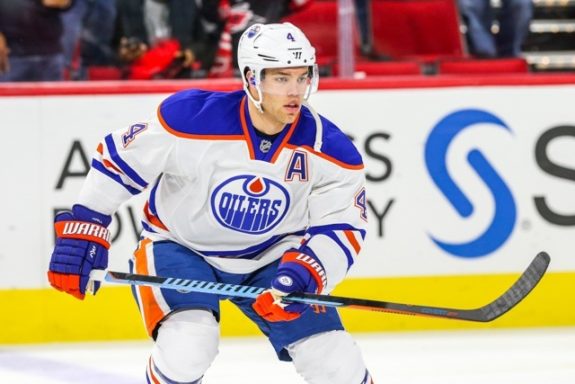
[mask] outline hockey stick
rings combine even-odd
[[[459,309],[396,303],[391,302],[304,293],[292,293],[282,299],[283,303],[300,303],[333,307],[343,307],[392,313],[480,322],[489,322],[499,317],[510,310],[529,294],[542,278],[550,262],[550,256],[545,252],[540,252],[514,284],[504,293],[494,301],[482,307],[474,309]],[[265,288],[168,277],[153,276],[110,271],[94,270],[90,275],[92,281],[105,281],[114,283],[147,286],[155,286],[160,288],[177,290],[184,293],[195,292],[221,295],[225,297],[241,297],[255,299]]]

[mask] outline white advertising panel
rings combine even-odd
[[[574,271],[575,261],[571,249],[575,233],[575,118],[575,86],[509,86],[503,87],[324,91],[312,96],[311,102],[318,111],[341,127],[354,141],[364,156],[368,181],[368,200],[366,208],[370,223],[368,238],[359,260],[352,270],[354,276],[403,276],[519,272],[542,249],[552,255],[551,271]],[[97,144],[109,131],[146,119],[167,94],[90,96],[0,97],[0,109],[5,131],[10,132],[0,154],[0,175],[3,185],[0,205],[4,218],[0,225],[0,288],[35,288],[47,286],[45,275],[53,243],[52,221],[55,210],[69,207],[75,200]],[[114,236],[110,265],[112,269],[124,270],[137,241],[141,208],[145,196],[140,196],[121,207],[112,225]]]
[[[409,90],[359,91],[322,93],[314,102],[319,111],[328,111],[328,116],[355,138],[367,165],[370,229],[363,256],[354,272],[361,276],[399,276],[513,272],[521,271],[538,251],[546,249],[552,256],[551,270],[575,270],[575,259],[571,251],[575,227],[575,111],[572,106],[575,87],[557,86],[553,87],[498,87]]]

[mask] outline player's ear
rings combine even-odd
[[[249,85],[254,86],[256,86],[256,81],[254,72],[248,69],[244,75]]]

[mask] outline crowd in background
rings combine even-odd
[[[533,17],[534,9],[533,0],[501,0],[501,10],[496,14],[490,0],[458,0],[459,9],[468,29],[467,37],[470,51],[474,56],[486,58],[505,57],[518,57],[521,53],[521,47],[529,31],[530,22]],[[495,20],[499,30],[496,35],[491,31]]]
[[[121,79],[147,79],[229,77],[234,75],[235,59],[234,52],[241,34],[247,27],[255,23],[279,22],[293,12],[304,12],[313,0],[252,0],[248,1],[230,0],[0,0],[0,81],[46,81],[91,79],[88,72],[92,68],[113,68]],[[489,0],[457,0],[462,17],[468,26],[468,38],[470,53],[478,57],[518,56],[533,13],[532,0],[503,0],[500,15],[500,31],[496,40],[491,31],[494,14]],[[365,55],[372,54],[369,42],[369,0],[355,0],[361,50]],[[380,52],[378,58],[392,59]]]

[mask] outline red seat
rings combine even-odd
[[[304,32],[316,50],[317,61],[320,66],[333,64],[337,59],[339,38],[338,37],[338,5],[336,0],[329,1],[314,1],[302,11],[294,13],[284,18],[282,21],[289,22],[295,25]]]
[[[415,57],[429,61],[442,57],[463,57],[465,53],[463,38],[459,28],[459,13],[455,0],[371,0],[373,35],[374,48],[376,52],[388,55],[395,58]]]
[[[522,58],[507,58],[505,59],[474,59],[452,60],[440,60],[437,64],[437,70],[438,74],[492,74],[525,73],[529,71],[529,67],[527,61]]]
[[[87,68],[87,80],[122,80],[122,74],[121,70],[117,67],[109,66],[91,66]]]
[[[375,53],[387,55],[399,60],[432,61],[442,57],[462,58],[465,53],[462,36],[459,30],[459,14],[454,0],[371,0],[373,40]],[[331,68],[336,64],[338,51],[338,2],[334,0],[317,0],[300,12],[295,13],[282,20],[295,24],[304,32],[316,49],[317,62],[320,67]],[[417,62],[383,62],[364,63],[360,61],[356,63],[356,72],[364,72],[368,75],[411,75],[422,73]],[[356,58],[360,60],[358,30],[355,31]],[[330,72],[337,73],[337,68],[333,68]]]
[[[417,75],[421,74],[420,63],[413,61],[395,61],[391,62],[359,62],[355,64],[355,73],[365,74],[367,76],[372,76]],[[338,66],[337,64],[333,66],[334,75],[338,76]]]

